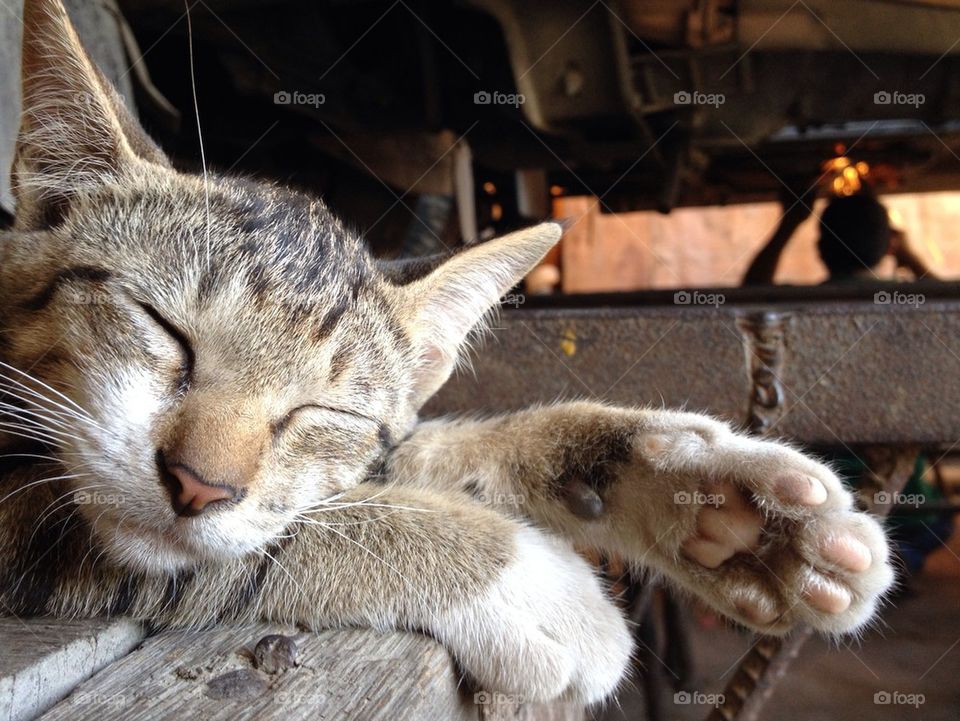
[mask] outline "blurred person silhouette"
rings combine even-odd
[[[853,195],[831,197],[820,218],[819,225],[818,253],[829,274],[828,283],[887,280],[881,268],[883,259],[889,254],[896,259],[896,268],[905,268],[916,278],[937,278],[933,272],[913,250],[903,229],[892,228],[887,209],[870,190],[864,189]],[[752,262],[743,279],[743,285],[771,284],[782,253],[797,229],[811,214],[816,192],[815,188],[799,196],[789,193],[780,199],[785,211],[777,229]]]

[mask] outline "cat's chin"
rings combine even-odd
[[[173,573],[194,566],[207,559],[199,557],[192,550],[168,543],[159,538],[153,539],[138,535],[120,535],[115,537],[105,552],[117,564],[139,572],[150,574],[160,574]]]
[[[100,519],[96,533],[102,540],[107,555],[118,564],[136,571],[151,574],[172,573],[204,563],[222,563],[237,559],[262,547],[261,543],[234,541],[228,544],[205,541],[203,532],[198,529],[188,529],[176,526],[160,529],[145,528],[127,523],[103,523],[104,519]]]

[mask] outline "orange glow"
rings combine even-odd
[[[821,168],[824,175],[833,177],[829,182],[831,190],[836,195],[848,196],[857,193],[862,187],[862,181],[870,173],[870,166],[865,162],[861,161],[854,164],[847,156],[841,154],[823,162]],[[843,145],[837,145],[835,150],[843,150]]]

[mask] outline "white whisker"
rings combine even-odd
[[[189,0],[184,0],[187,21],[190,75],[193,101],[196,119],[203,180],[206,220],[205,234],[206,238],[206,258],[208,272],[210,269],[211,259],[209,181],[199,110],[194,61],[193,38],[192,22],[190,12]]]
[[[102,483],[97,483],[77,488],[71,489],[57,497],[44,508],[44,513],[35,523],[34,530],[28,543],[32,542],[33,538],[44,522],[49,516],[61,509],[75,503],[74,496],[82,491],[107,487]],[[64,498],[68,498],[67,502],[56,504]]]
[[[315,506],[311,506],[300,509],[300,512],[319,512],[341,510],[356,507],[379,508],[397,510],[402,510],[427,513],[432,513],[437,512],[432,509],[388,504],[374,503],[363,501],[338,504],[322,504]]]
[[[9,419],[0,422],[10,427],[18,427],[24,431],[33,430],[49,436],[53,438],[59,438],[63,440],[70,439],[80,442],[82,439],[75,435],[68,432],[47,426],[36,420],[27,418],[6,416],[0,416],[0,418],[4,418]]]
[[[31,375],[17,368],[0,360],[0,366],[15,372],[28,379],[40,385],[61,398],[75,408],[79,412],[91,420],[93,420],[91,416],[80,406],[70,398],[56,389]]]
[[[421,600],[425,609],[429,609],[430,614],[436,614],[433,610],[433,606],[421,591],[394,566],[381,557],[371,551],[362,544],[335,528],[328,526],[324,526],[324,530],[328,530],[347,541],[357,546],[363,551],[384,565],[399,577]]]
[[[39,460],[44,460],[56,463],[61,463],[60,459],[54,456],[26,453],[12,453],[8,454],[0,454],[0,459],[9,458],[33,458]]]
[[[48,414],[41,411],[22,408],[18,406],[0,401],[0,410],[4,410],[9,411],[11,415],[20,416],[24,414],[39,418],[49,423],[61,428],[70,428],[71,426],[59,419],[53,418]]]
[[[100,429],[99,425],[88,413],[81,414],[55,400],[43,395],[27,385],[0,373],[0,380],[15,384],[19,388],[20,392],[15,391],[11,386],[0,384],[0,397],[9,396],[43,412],[52,414],[64,420],[79,421],[93,426]],[[21,395],[26,392],[28,396]]]
[[[309,598],[302,586],[297,580],[284,566],[280,561],[273,556],[265,549],[264,549],[259,552],[268,558],[283,571],[283,572],[295,585],[303,598],[309,603]]]
[[[22,429],[22,426],[0,422],[0,427],[8,426],[8,430],[5,430],[4,433],[14,436],[37,442],[48,442],[58,446],[60,442],[58,439],[45,439],[34,433],[23,432],[31,429]]]
[[[61,480],[78,478],[89,474],[69,474],[34,480],[19,487],[2,498],[0,498],[0,505],[15,495],[31,487]]]

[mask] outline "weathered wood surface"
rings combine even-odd
[[[142,627],[135,622],[121,619],[109,621],[101,620],[69,621],[65,620],[0,618],[0,721],[25,721],[36,717],[65,696],[77,685],[138,645],[145,635]]]
[[[508,703],[495,703],[479,707],[480,721],[583,721],[587,718],[586,713],[582,706],[569,703],[539,704],[519,704],[507,702]]]
[[[518,708],[511,699],[460,688],[459,677],[448,653],[435,641],[415,634],[361,630],[339,630],[312,634],[268,625],[196,632],[166,632],[148,639],[133,651],[77,687],[69,696],[41,717],[45,721],[164,721],[177,719],[287,721],[299,719],[375,721],[401,719],[412,721],[505,721],[510,718],[531,721],[583,721],[583,710],[569,705]],[[253,652],[256,642],[269,633],[284,633],[297,638],[300,665],[269,675],[255,667]]]

